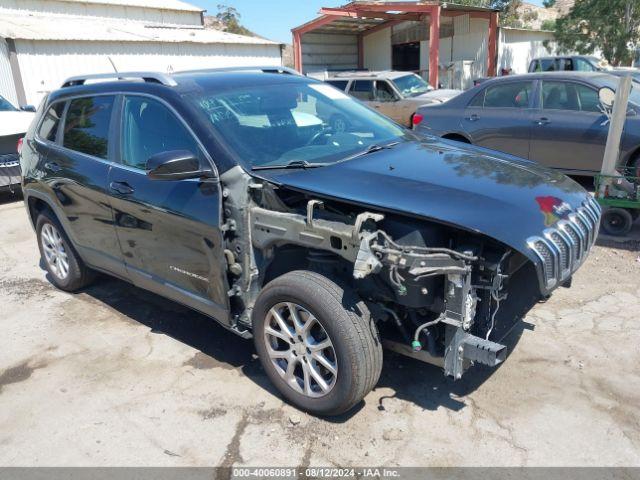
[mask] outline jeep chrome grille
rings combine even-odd
[[[596,239],[598,232],[601,213],[601,208],[593,198],[589,197],[587,201],[573,213],[569,214],[567,220],[560,220],[554,228],[546,229],[541,237],[530,237],[527,242],[529,246],[541,260],[543,280],[546,288],[551,289],[568,278],[584,261]]]

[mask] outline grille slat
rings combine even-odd
[[[558,221],[557,228],[546,229],[543,233],[543,237],[533,237],[528,240],[528,245],[536,254],[541,261],[543,281],[546,289],[549,290],[570,276],[582,263],[586,258],[591,247],[595,242],[600,221],[601,210],[596,201],[591,198],[565,220]]]

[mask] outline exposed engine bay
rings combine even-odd
[[[522,254],[480,234],[417,218],[374,210],[329,199],[316,198],[304,192],[294,191],[250,176],[237,166],[221,176],[223,200],[223,231],[232,323],[230,327],[240,333],[250,331],[252,307],[263,285],[272,279],[289,271],[300,269],[311,270],[348,285],[364,300],[376,321],[384,345],[393,350],[443,367],[446,375],[459,379],[472,362],[495,367],[505,359],[507,351],[500,341],[512,325],[498,325],[497,318],[502,305],[509,300],[510,283],[536,284],[536,273],[531,263]],[[529,300],[536,301],[541,297],[539,289],[533,289]]]

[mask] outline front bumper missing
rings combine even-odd
[[[470,364],[477,363],[493,367],[497,366],[506,359],[507,351],[507,347],[501,344],[472,335],[459,328],[448,325],[446,332],[446,345],[444,359],[444,366],[445,375],[450,376],[456,379],[460,379],[465,370]]]

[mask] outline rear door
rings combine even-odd
[[[149,157],[167,151],[188,150],[200,158],[202,168],[211,169],[215,168],[195,136],[173,109],[161,100],[145,96],[122,96],[120,103],[120,117],[118,160],[109,174],[109,185],[114,216],[115,228],[129,276],[138,285],[190,306],[224,322],[228,320],[226,269],[224,265],[224,252],[220,227],[221,215],[221,195],[218,181],[194,179],[176,180],[151,180],[146,173],[146,163]]]
[[[532,117],[532,132],[530,154],[530,159],[551,167],[573,172],[590,174],[600,170],[602,163],[608,130],[607,118],[600,109],[597,89],[589,85],[573,81],[555,80],[541,80],[536,107]]]
[[[54,200],[56,212],[82,258],[93,267],[104,269],[121,276],[126,276],[121,259],[120,250],[115,234],[107,184],[114,147],[111,132],[115,95],[96,95],[71,98],[65,105],[61,128],[56,128],[58,111],[50,109],[42,123],[38,140],[46,146],[46,156],[42,163],[43,178],[40,183],[50,189],[48,195]]]
[[[525,158],[529,157],[529,146],[531,130],[531,109],[533,97],[533,81],[510,81],[490,84],[479,92],[466,107],[461,124],[463,129],[474,144]]]

